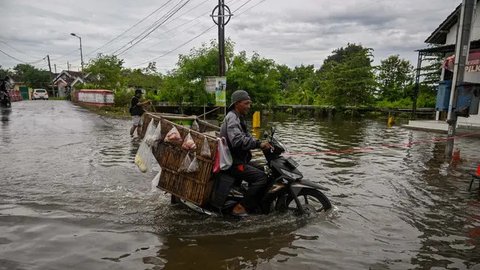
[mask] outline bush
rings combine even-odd
[[[116,90],[114,93],[114,98],[115,106],[118,107],[130,106],[130,101],[133,95],[134,94],[126,89],[121,88],[121,89]]]

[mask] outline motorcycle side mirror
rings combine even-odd
[[[263,133],[263,139],[268,139],[268,133],[269,132],[265,131]]]
[[[271,138],[273,138],[275,131],[275,127],[272,126],[271,129]]]

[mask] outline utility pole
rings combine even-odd
[[[67,62],[67,71],[69,71],[70,67],[70,65],[68,61]]]
[[[225,76],[225,55],[224,51],[225,47],[225,38],[224,11],[224,0],[219,0],[218,3],[219,8],[218,9],[218,35],[219,57],[219,69],[218,76],[222,77]]]
[[[463,85],[465,69],[465,64],[469,56],[470,40],[470,34],[475,6],[477,0],[463,0],[461,10],[459,22],[457,30],[457,37],[455,49],[455,57],[454,70],[447,118],[448,128],[447,143],[445,153],[447,159],[451,159],[454,146],[454,139],[457,121],[457,116],[455,111],[457,104],[458,93],[457,88]]]
[[[56,64],[54,64],[54,68],[55,74],[57,73]]]
[[[218,77],[225,77],[226,72],[225,51],[225,27],[228,23],[233,15],[230,10],[229,7],[224,4],[224,0],[218,0],[218,4],[213,10],[211,16],[214,22],[218,27],[218,48],[219,52],[218,67]],[[226,112],[226,105],[225,107],[225,114]],[[217,8],[219,10],[216,12]],[[226,97],[226,92],[225,95]]]
[[[419,90],[420,79],[421,73],[422,55],[420,52],[418,55],[417,63],[417,67],[415,77],[415,83],[413,96],[412,113],[412,119],[416,119],[417,101]]]
[[[47,58],[50,75],[52,72],[51,65],[49,55],[47,55]]]
[[[52,72],[50,60],[48,53],[46,57],[47,57],[47,58],[49,70],[49,73],[50,83],[52,83]],[[52,93],[54,97],[55,95],[55,93],[53,84],[51,85],[52,89]]]
[[[81,64],[81,70],[83,73],[83,68],[84,64],[83,59],[82,42],[82,41],[81,37],[74,33],[69,34],[71,35],[78,38],[80,43],[80,48]]]

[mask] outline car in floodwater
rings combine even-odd
[[[43,100],[48,100],[49,96],[48,97],[48,92],[44,89],[34,89],[32,95],[32,100],[42,99]]]

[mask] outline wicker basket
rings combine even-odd
[[[174,195],[199,205],[203,205],[208,201],[213,185],[212,171],[214,162],[214,157],[217,147],[217,141],[215,137],[201,132],[218,132],[218,127],[197,119],[200,128],[200,132],[195,131],[181,125],[176,124],[169,120],[180,120],[193,117],[167,116],[159,114],[146,113],[142,131],[143,136],[149,123],[153,120],[155,124],[161,123],[161,136],[162,140],[152,148],[153,153],[162,170],[158,187]],[[190,131],[192,138],[197,146],[197,150],[189,151],[185,150],[179,145],[163,141],[163,138],[174,125],[184,139]],[[199,167],[198,171],[191,173],[179,172],[180,165],[188,154],[196,156]],[[200,155],[205,138],[207,138],[211,154],[209,158]]]

